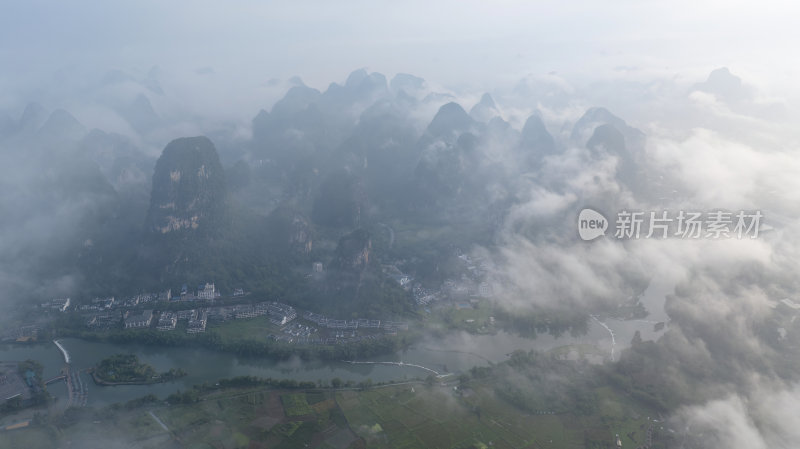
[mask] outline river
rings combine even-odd
[[[368,379],[376,382],[426,377],[431,372],[411,366],[354,364],[340,362],[304,361],[297,358],[281,361],[255,357],[242,357],[201,348],[157,347],[135,344],[102,343],[70,338],[59,339],[60,344],[69,352],[71,365],[76,371],[90,368],[104,358],[117,353],[136,354],[142,362],[152,365],[159,373],[174,368],[183,368],[189,375],[175,381],[161,384],[102,387],[94,385],[85,372],[83,380],[89,387],[88,405],[101,405],[129,400],[151,393],[163,398],[176,391],[189,389],[193,385],[206,382],[213,384],[219,379],[247,375],[262,377],[287,378],[305,381],[328,381],[336,377],[357,382]],[[492,335],[474,335],[464,332],[452,332],[441,338],[429,338],[417,343],[407,351],[390,355],[375,357],[367,361],[393,361],[420,365],[439,372],[454,372],[465,371],[472,367],[505,361],[509,353],[517,349],[546,351],[559,346],[578,344],[592,344],[610,355],[612,347],[612,338],[607,329],[593,320],[589,326],[587,334],[580,337],[540,335],[534,339],[525,338],[502,332]],[[619,354],[628,345],[637,329],[645,340],[657,338],[660,333],[653,330],[653,322],[666,320],[663,310],[664,296],[670,289],[660,285],[652,285],[641,300],[652,311],[647,320],[605,320],[604,322],[615,334],[615,353]],[[28,345],[0,345],[0,360],[16,360],[35,359],[44,365],[44,378],[57,376],[64,365],[63,355],[55,344],[48,342]],[[66,397],[66,389],[61,382],[49,385],[47,390],[60,399]]]

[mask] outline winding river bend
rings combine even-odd
[[[123,353],[134,354],[143,362],[153,366],[159,372],[179,367],[188,372],[186,376],[167,383],[102,387],[84,379],[82,387],[88,398],[87,405],[101,405],[126,401],[151,393],[161,397],[188,389],[193,385],[205,383],[213,384],[220,379],[246,375],[277,379],[290,378],[300,381],[327,382],[334,378],[358,382],[370,379],[373,383],[392,380],[399,381],[468,370],[474,366],[501,362],[507,358],[506,354],[518,349],[528,350],[532,349],[545,350],[564,345],[597,342],[606,331],[598,326],[591,326],[589,335],[577,338],[565,337],[557,339],[545,334],[532,340],[504,333],[477,336],[461,332],[455,332],[439,339],[426,340],[405,352],[355,361],[307,361],[297,358],[281,361],[252,357],[242,357],[201,348],[157,347],[134,344],[120,344],[96,342],[70,338],[59,339],[57,346],[51,342],[28,345],[0,345],[0,360],[16,360],[35,359],[44,365],[44,377],[48,379],[59,375],[64,368],[65,355],[69,357],[71,372],[80,376],[80,372],[95,365],[101,360],[114,354]],[[50,393],[69,402],[69,394],[62,381],[48,386]]]
[[[157,347],[134,344],[119,344],[95,342],[71,338],[60,339],[57,346],[51,342],[28,345],[0,345],[0,360],[16,360],[35,359],[44,365],[44,377],[48,379],[59,375],[65,367],[64,354],[69,353],[71,372],[78,373],[97,364],[102,359],[117,353],[135,354],[143,362],[152,365],[159,373],[174,368],[182,368],[189,374],[172,382],[146,385],[127,385],[104,387],[85,381],[83,386],[88,396],[87,405],[101,405],[130,400],[151,393],[163,398],[179,390],[184,391],[193,385],[205,383],[213,384],[220,379],[246,375],[277,379],[290,378],[300,381],[329,381],[334,378],[359,382],[369,379],[373,382],[424,378],[433,372],[437,373],[456,372],[477,365],[486,365],[488,360],[499,362],[506,358],[505,354],[516,349],[530,349],[532,345],[544,350],[551,345],[544,338],[532,340],[501,333],[494,336],[475,336],[464,333],[455,333],[437,341],[428,341],[406,352],[359,361],[380,363],[352,363],[333,361],[307,361],[297,358],[281,361],[251,357],[242,357],[200,348]],[[69,400],[69,392],[62,381],[48,386],[48,391],[65,403]],[[441,351],[448,347],[457,351]]]

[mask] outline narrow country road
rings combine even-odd
[[[167,426],[150,410],[148,412],[153,419],[166,431],[169,432],[169,430]]]

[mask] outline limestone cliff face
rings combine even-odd
[[[311,219],[316,223],[327,226],[350,227],[357,227],[364,221],[363,211],[367,209],[367,195],[361,178],[348,170],[339,170],[329,175],[321,185],[314,200]]]
[[[201,136],[173,140],[165,148],[156,165],[153,177],[150,205],[146,221],[146,228],[153,232],[165,234],[171,232],[185,230],[202,230],[208,232],[214,232],[224,220],[226,213],[226,191],[224,173],[214,145],[208,138]]]
[[[306,255],[311,252],[313,241],[313,236],[312,227],[308,220],[299,212],[289,207],[281,206],[272,212],[267,218],[266,234],[273,251],[283,254]]]
[[[371,240],[368,231],[360,228],[341,238],[338,244],[332,264],[332,268],[345,272],[357,273],[361,272],[368,266],[371,248]]]
[[[309,230],[309,224],[303,217],[295,216],[292,221],[292,232],[289,237],[289,242],[292,247],[296,249],[296,251],[304,254],[308,254],[311,251],[313,242]]]

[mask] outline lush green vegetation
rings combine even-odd
[[[589,314],[574,310],[547,310],[543,309],[511,311],[492,300],[484,299],[466,298],[462,301],[456,301],[458,305],[434,308],[433,313],[424,317],[430,327],[462,330],[477,334],[493,334],[499,330],[534,339],[538,334],[548,334],[559,337],[568,332],[573,336],[584,335],[588,328]]]
[[[589,315],[584,311],[572,310],[538,310],[534,312],[529,311],[522,313],[516,312],[496,306],[493,312],[498,322],[498,326],[502,326],[506,330],[523,336],[534,337],[538,334],[548,333],[556,337],[561,337],[566,331],[575,336],[585,334],[588,328]]]
[[[128,329],[118,329],[107,331],[90,331],[79,323],[71,328],[59,330],[59,337],[72,337],[96,341],[105,341],[117,343],[137,343],[158,346],[198,346],[239,355],[269,357],[277,359],[287,359],[294,356],[307,360],[315,359],[332,360],[350,360],[395,352],[409,343],[407,336],[388,336],[346,345],[298,345],[267,340],[257,340],[246,338],[227,338],[217,333],[212,326],[205,333],[191,334],[176,332],[161,332],[156,330]]]
[[[103,385],[130,384],[143,384],[165,382],[185,376],[187,374],[180,368],[174,369],[158,374],[152,366],[140,362],[137,356],[130,354],[116,354],[101,361],[93,370],[92,375],[96,382]]]
[[[299,416],[311,414],[313,411],[307,402],[305,393],[300,393],[296,394],[287,394],[280,396],[287,416]]]
[[[44,418],[31,427],[17,431],[0,433],[0,447],[59,447],[69,445],[90,449],[108,447],[113,445],[134,446],[142,449],[172,447],[177,440],[181,447],[276,448],[303,448],[315,441],[329,448],[363,447],[359,439],[349,428],[347,421],[336,403],[332,392],[316,391],[291,393],[266,387],[231,387],[231,383],[240,383],[248,379],[230,380],[224,389],[192,390],[199,396],[192,402],[170,402],[169,407],[157,403],[152,396],[146,396],[129,402],[100,409],[71,409]],[[113,436],[107,433],[108,428],[114,428]],[[160,420],[167,428],[162,427],[156,419]]]
[[[20,375],[24,378],[29,371],[35,375],[35,384],[39,386],[43,386],[43,365],[37,361],[28,359],[28,360],[23,361],[18,364],[18,371]]]
[[[361,447],[396,448],[434,447],[451,448],[613,448],[614,435],[619,434],[625,448],[644,444],[648,430],[653,430],[653,449],[663,449],[669,442],[670,436],[654,429],[651,420],[660,410],[649,402],[610,382],[608,376],[617,375],[607,367],[565,360],[557,350],[550,354],[516,351],[506,363],[473,369],[442,384],[436,379],[391,385],[373,385],[367,382],[357,386],[334,379],[331,383],[335,390],[311,382],[243,377],[221,380],[215,385],[202,385],[168,396],[166,406],[150,395],[101,410],[75,409],[41,419],[31,428],[16,431],[17,435],[0,434],[0,446],[11,441],[49,441],[47,447],[56,447],[63,441],[87,441],[83,448],[103,447],[92,443],[103,430],[92,423],[98,421],[116,428],[114,442],[132,444],[144,448],[157,448],[176,438],[185,447],[220,447],[243,448],[262,447],[299,448],[318,443],[323,448],[354,448]],[[166,430],[153,417],[164,423]]]

